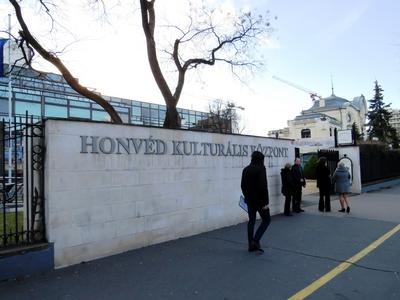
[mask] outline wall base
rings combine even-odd
[[[32,275],[38,273],[54,269],[54,247],[53,243],[45,243],[43,244],[33,245],[22,248],[0,251],[0,281],[13,279]]]

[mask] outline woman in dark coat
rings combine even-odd
[[[330,196],[331,183],[330,172],[329,168],[327,166],[327,159],[324,157],[320,157],[316,169],[316,174],[317,186],[319,189],[319,205],[318,207],[319,211],[324,212],[324,211],[329,212],[331,211]]]
[[[343,212],[347,211],[348,214],[350,212],[349,201],[347,195],[349,193],[350,187],[350,178],[351,178],[350,174],[343,163],[339,163],[339,164],[333,175],[333,180],[335,183],[335,189],[337,194],[338,192],[341,206],[341,208],[338,212]]]
[[[281,191],[284,196],[285,196],[284,211],[284,215],[287,216],[292,216],[290,208],[291,201],[292,203],[292,208],[294,211],[294,205],[293,192],[294,188],[293,185],[293,181],[291,171],[291,167],[290,163],[287,163],[283,169],[281,169],[281,177],[282,187]]]

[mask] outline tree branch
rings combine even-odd
[[[34,38],[30,32],[28,27],[25,22],[22,15],[21,9],[19,5],[16,0],[9,0],[13,6],[15,10],[18,21],[22,29],[19,32],[23,40],[27,42],[28,46],[32,46],[43,58],[54,65],[61,73],[64,78],[67,82],[75,91],[84,96],[94,101],[104,108],[111,118],[114,123],[123,123],[120,117],[111,104],[99,95],[89,90],[85,87],[79,84],[79,83],[72,75],[66,66],[62,62],[58,57],[44,49],[38,41]]]

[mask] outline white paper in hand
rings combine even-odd
[[[245,204],[245,199],[243,195],[240,195],[239,204],[239,205],[244,211],[248,212],[248,208],[246,202]]]

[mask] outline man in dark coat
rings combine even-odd
[[[329,213],[331,210],[330,198],[331,180],[330,175],[330,171],[326,164],[328,160],[324,157],[320,157],[316,169],[316,174],[317,186],[319,189],[319,205],[318,207],[319,211],[324,212],[324,210]]]
[[[247,227],[248,237],[249,252],[259,250],[263,252],[260,246],[260,240],[269,225],[271,220],[269,208],[269,200],[267,180],[266,169],[264,165],[264,155],[258,151],[253,151],[251,159],[251,163],[242,171],[241,187],[248,209],[249,222]],[[262,220],[254,236],[254,230],[257,211],[260,215]]]
[[[301,166],[301,162],[300,158],[295,158],[295,163],[292,168],[292,172],[293,186],[294,190],[293,191],[294,211],[298,213],[303,212],[305,211],[301,208],[302,188],[306,186],[306,182],[303,171]]]
[[[287,163],[283,169],[281,169],[281,180],[282,186],[281,191],[284,196],[285,196],[284,211],[284,215],[287,216],[292,216],[290,207],[292,201],[292,209],[294,210],[295,206],[294,205],[293,196],[292,198],[294,188],[293,187],[293,183],[291,171],[291,167],[290,163]]]

